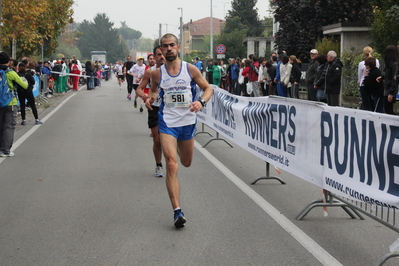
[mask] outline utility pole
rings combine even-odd
[[[159,23],[159,42],[160,42],[162,35],[162,25],[163,24]]]
[[[185,44],[184,37],[183,20],[183,8],[181,7],[180,6],[179,10],[181,10],[180,25],[180,44],[181,42],[180,56],[182,60],[184,59],[185,51]]]
[[[213,16],[212,12],[213,8],[212,6],[213,6],[212,0],[210,0],[210,58],[214,59],[213,58]]]

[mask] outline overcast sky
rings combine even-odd
[[[178,37],[181,12],[178,8],[183,7],[183,23],[188,23],[191,19],[194,21],[206,17],[210,17],[210,4],[211,0],[143,0],[139,1],[135,0],[75,0],[74,11],[74,17],[76,22],[80,22],[86,19],[92,22],[97,13],[105,13],[118,29],[121,25],[120,22],[124,20],[129,27],[141,31],[144,37],[154,39],[159,37],[159,24],[162,23],[162,34],[168,32],[176,34]],[[223,19],[231,7],[231,1],[225,0],[212,0],[213,4],[213,17]],[[257,6],[260,19],[268,15],[268,0],[258,0]]]

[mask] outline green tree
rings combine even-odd
[[[126,42],[130,50],[131,49],[138,49],[139,41],[139,40],[142,36],[142,33],[127,26],[126,22],[124,21],[121,22],[121,26],[118,30],[119,33]]]
[[[223,28],[222,28],[220,36],[215,36],[215,46],[218,44],[224,44],[226,47],[226,52],[225,54],[226,58],[234,57],[240,57],[242,58],[246,57],[246,47],[242,43],[243,39],[247,36],[248,27],[242,23],[240,17],[226,17],[226,22]]]
[[[273,36],[273,18],[271,17],[265,17],[263,21],[263,25],[264,29],[262,35],[266,37],[270,37]]]
[[[276,35],[277,48],[286,50],[288,54],[296,55],[303,61],[307,61],[309,52],[314,46],[315,42],[323,37],[323,32],[322,27],[328,25],[341,22],[366,22],[371,13],[371,7],[368,0],[354,0],[350,1],[344,0],[294,0],[290,1],[280,0],[275,0],[273,3],[275,19],[281,25]]]
[[[395,0],[378,1],[374,0],[370,0],[370,2],[373,7],[373,12],[371,17],[371,32],[372,44],[373,48],[382,53],[383,53],[387,45],[396,45],[399,39],[399,1]]]
[[[4,50],[12,54],[12,39],[16,40],[17,52],[17,57],[25,56],[29,56],[39,52],[39,48],[43,43],[45,46],[45,55],[49,55],[53,53],[58,44],[59,36],[63,32],[65,25],[72,22],[73,8],[72,10],[73,0],[21,0],[17,1],[9,0],[3,0],[3,10],[1,21],[2,24],[0,38],[4,46]]]
[[[121,22],[121,26],[118,30],[120,35],[126,40],[140,39],[142,37],[142,33],[139,31],[133,29],[127,26],[126,22],[124,21]]]
[[[153,48],[153,40],[148,38],[140,38],[139,40],[138,49],[136,50],[141,51],[143,51],[152,52]]]
[[[228,17],[232,18],[234,17],[238,17],[243,25],[247,26],[246,36],[248,37],[252,36],[253,37],[260,36],[264,30],[258,15],[258,9],[254,7],[256,6],[257,0],[233,0],[231,3],[232,9],[228,11],[228,15],[226,18],[226,25]]]
[[[85,20],[81,23],[78,29],[82,34],[78,42],[78,46],[84,58],[90,58],[91,56],[90,51],[107,51],[107,60],[110,62],[114,62],[123,58],[129,53],[129,51],[126,43],[123,39],[119,34],[117,29],[113,27],[114,23],[110,21],[106,14],[102,13],[103,14],[97,14],[92,22]]]

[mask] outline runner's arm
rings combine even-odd
[[[142,79],[136,91],[137,95],[143,99],[143,101],[147,101],[146,100],[148,96],[144,93],[144,89],[150,81],[151,75],[151,69],[147,69],[142,77]]]
[[[152,106],[152,104],[155,100],[158,94],[158,88],[160,77],[160,70],[158,69],[151,71],[151,89],[150,89],[148,97],[146,101],[146,105],[147,109],[152,110],[151,104]]]

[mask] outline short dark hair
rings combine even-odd
[[[315,60],[321,65],[327,63],[327,56],[325,55],[318,55]]]
[[[180,43],[179,42],[178,39],[174,34],[168,33],[164,35],[163,35],[160,40],[160,44],[162,45],[163,43],[163,39],[166,38],[174,38],[176,40],[176,44]]]
[[[153,50],[153,54],[156,55],[156,51],[157,49],[161,49],[161,45],[156,45],[158,46],[155,46]]]
[[[376,66],[376,59],[372,57],[369,57],[365,59],[365,66],[367,66],[371,68],[375,68]]]
[[[281,57],[281,61],[283,64],[287,64],[289,60],[289,57],[284,55],[284,56]]]

